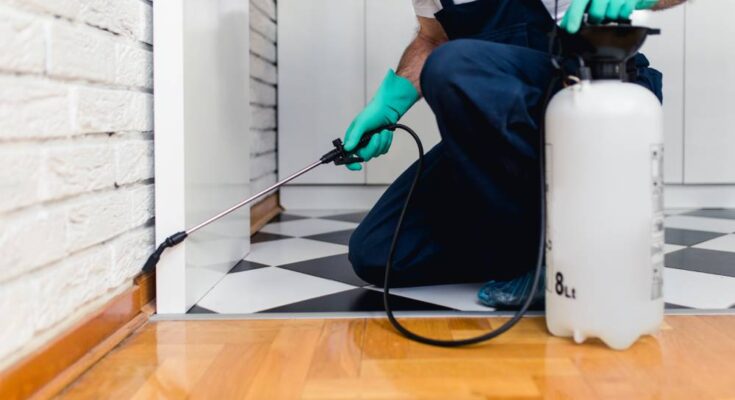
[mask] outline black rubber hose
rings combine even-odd
[[[148,272],[153,270],[156,266],[159,261],[161,256],[166,249],[178,245],[186,239],[188,235],[185,231],[181,231],[176,233],[165,239],[153,253],[149,257],[145,263],[142,269],[143,272]]]
[[[392,326],[404,336],[412,340],[425,344],[444,347],[456,347],[475,344],[492,339],[502,334],[514,326],[526,312],[532,303],[537,290],[543,266],[543,262],[545,242],[545,217],[546,213],[545,202],[544,155],[543,157],[544,143],[543,133],[541,137],[540,158],[539,162],[541,175],[540,183],[541,195],[540,203],[541,219],[541,226],[538,247],[538,258],[532,286],[527,298],[521,307],[512,318],[496,329],[482,335],[470,338],[458,340],[447,340],[430,338],[414,333],[401,324],[394,316],[394,312],[390,304],[390,275],[392,267],[392,262],[400,235],[401,227],[410,204],[422,171],[424,154],[423,146],[417,134],[409,127],[401,124],[397,124],[387,129],[400,129],[410,134],[416,143],[419,155],[415,174],[408,192],[395,229],[386,264],[384,284],[384,305],[387,316]]]
[[[417,134],[410,128],[401,124],[397,124],[388,129],[400,129],[410,134],[416,143],[419,155],[416,172],[408,192],[395,229],[387,260],[384,281],[384,305],[387,316],[392,326],[403,335],[412,340],[429,345],[445,347],[457,347],[476,344],[490,340],[504,333],[513,327],[525,314],[532,303],[537,291],[544,263],[546,235],[546,187],[545,164],[545,122],[544,113],[555,88],[559,81],[559,76],[555,75],[550,82],[543,99],[540,118],[539,141],[539,184],[540,198],[538,203],[540,215],[539,222],[540,226],[537,250],[537,261],[532,285],[526,299],[521,307],[512,318],[496,329],[475,337],[458,340],[445,340],[425,337],[410,331],[397,320],[390,305],[390,274],[392,267],[392,261],[400,235],[401,226],[417,185],[422,171],[424,152],[422,144]],[[558,26],[555,24],[549,38],[549,49],[550,61],[557,72],[561,71],[561,67],[555,53]],[[555,0],[553,19],[558,15],[558,0]]]

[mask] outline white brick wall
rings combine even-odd
[[[153,127],[151,2],[147,0],[0,0],[0,316],[0,369],[28,353],[131,284],[132,279],[153,247]],[[251,175],[255,191],[276,181],[276,93],[277,77],[275,0],[251,0]]]
[[[0,369],[72,324],[93,306],[102,303],[130,284],[153,245],[153,176],[151,3],[146,0],[0,0],[0,223]],[[272,103],[269,91],[258,97]]]
[[[276,35],[276,5],[275,0],[251,0],[250,7],[250,25],[251,47],[250,64],[251,76],[250,87],[251,109],[251,145],[250,164],[252,188],[253,192],[261,190],[276,182],[277,166],[277,141],[276,108],[277,104],[276,89],[277,84]]]

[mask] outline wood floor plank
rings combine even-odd
[[[202,358],[186,357],[174,358],[172,357],[162,362],[158,368],[152,373],[148,379],[130,399],[139,400],[158,398],[172,399],[177,398],[186,398],[191,392],[193,395],[194,383],[204,374],[212,363],[213,358]]]
[[[543,398],[548,400],[565,399],[595,399],[596,394],[588,382],[581,375],[571,376],[560,376],[549,375],[545,376],[535,376],[534,380],[540,393],[543,393]]]
[[[298,398],[305,383],[320,335],[324,328],[325,322],[320,320],[320,324],[308,326],[301,324],[294,324],[281,329],[270,346],[262,362],[258,364],[258,368],[252,385],[245,398],[258,400],[263,399],[285,399]]]
[[[271,342],[261,342],[253,344],[228,344],[223,347],[204,372],[197,380],[191,391],[187,395],[193,399],[244,399],[251,388],[258,372],[268,353]]]
[[[735,316],[671,316],[666,318],[666,327],[653,336],[644,337],[626,351],[615,351],[592,339],[581,346],[568,339],[551,337],[547,332],[543,318],[528,318],[496,341],[483,345],[456,349],[438,348],[408,341],[394,331],[385,319],[364,319],[152,322],[103,359],[63,393],[62,398],[115,398],[320,399],[482,399],[493,398],[538,399],[735,399]],[[406,319],[408,327],[439,337],[465,337],[502,324],[502,319],[429,319]]]
[[[541,397],[538,387],[530,376],[515,377],[502,380],[490,379],[465,379],[461,380],[449,379],[367,379],[323,380],[309,381],[304,389],[302,399],[435,399],[439,400],[492,399],[512,398],[517,399],[536,399]]]
[[[551,375],[556,376],[579,375],[579,372],[572,361],[566,358],[544,359],[518,359],[514,358],[472,359],[430,359],[408,360],[404,359],[394,360],[367,360],[363,362],[361,378],[372,379],[432,378],[439,379],[496,379],[500,380],[528,375],[529,371],[534,371],[535,375],[540,376]]]
[[[362,358],[362,350],[366,324],[365,319],[353,319],[349,320],[332,320],[326,321],[314,351],[314,357],[309,369],[308,379],[338,379],[355,378],[359,377]]]

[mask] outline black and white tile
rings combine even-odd
[[[383,311],[382,291],[361,280],[353,271],[347,256],[349,237],[366,213],[362,210],[319,210],[289,211],[277,217],[252,237],[251,253],[235,267],[190,310],[190,314],[239,314],[328,313],[359,313]],[[668,309],[735,310],[735,210],[729,209],[667,210],[666,215],[666,267],[664,273],[664,296]],[[479,304],[476,295],[483,282],[394,289],[390,293],[395,310],[428,312],[443,311],[487,312],[493,310]]]

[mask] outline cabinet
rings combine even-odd
[[[332,138],[341,137],[354,116],[360,112],[379,85],[388,68],[395,68],[402,52],[415,34],[417,25],[410,1],[383,0],[279,0],[279,172],[282,177],[311,161],[326,150]],[[735,48],[729,39],[735,35],[735,26],[727,17],[735,13],[735,1],[711,1],[692,2],[665,11],[637,12],[634,17],[637,24],[661,28],[663,35],[650,37],[643,49],[655,67],[664,73],[664,101],[666,156],[665,173],[667,183],[677,186],[692,184],[735,184],[735,163],[730,161],[735,153],[735,109]],[[363,171],[356,173],[340,168],[322,168],[299,179],[296,183],[301,189],[313,188],[323,191],[326,185],[376,188],[390,183],[416,158],[415,147],[406,135],[397,133],[390,153],[368,164]],[[402,120],[420,134],[427,150],[440,140],[435,119],[427,104],[421,100]]]
[[[733,110],[735,103],[735,51],[731,38],[735,33],[735,27],[729,17],[735,10],[735,1],[691,1],[682,6],[663,11],[638,13],[634,22],[662,29],[663,35],[650,38],[643,49],[654,65],[664,72],[664,103],[666,138],[666,160],[665,171],[667,183],[686,184],[735,184],[735,164],[731,161],[735,153],[735,114]]]
[[[685,51],[685,104],[684,123],[685,127],[684,144],[684,183],[709,184],[735,183],[735,100],[735,46],[732,39],[735,35],[735,25],[731,19],[735,13],[735,1],[700,1],[688,2],[686,6]]]
[[[279,160],[278,165],[279,173],[282,177],[312,162],[329,149],[329,145],[334,138],[341,137],[354,116],[361,111],[365,103],[365,0],[279,0],[278,49],[279,84],[278,90]],[[322,184],[365,184],[365,172],[355,173],[343,168],[319,168],[299,178],[295,183]]]
[[[663,87],[664,105],[665,155],[664,175],[666,183],[682,184],[684,177],[684,156],[683,152],[684,134],[684,42],[685,7],[681,6],[661,11],[652,12],[648,11],[635,13],[633,18],[636,25],[648,26],[661,29],[662,34],[648,37],[641,51],[647,56],[652,66],[664,74],[664,82]]]
[[[382,0],[366,0],[366,101],[376,91],[389,68],[395,69],[400,58],[407,45],[413,40],[418,28],[418,24],[410,1]],[[406,133],[399,131],[394,136],[390,152],[376,160],[366,164],[366,183],[371,184],[389,184],[417,158],[416,144]],[[410,109],[400,122],[413,128],[419,134],[426,152],[439,142],[439,133],[433,113],[426,102],[422,99]]]
[[[333,138],[341,137],[351,121],[364,107],[380,84],[387,70],[396,66],[403,51],[413,38],[417,29],[417,21],[410,1],[382,0],[280,0],[278,32],[279,88],[279,173],[282,177],[308,163],[326,151]],[[368,164],[361,172],[348,171],[344,168],[321,168],[296,180],[295,184],[389,184],[409,165],[416,159],[416,150],[412,140],[405,133],[395,134],[391,152]],[[440,140],[433,113],[422,99],[400,120],[419,132],[426,151]]]

